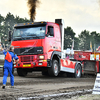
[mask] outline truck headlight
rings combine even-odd
[[[44,55],[40,55],[39,58],[40,59],[44,59]]]

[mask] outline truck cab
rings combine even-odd
[[[61,58],[61,40],[60,27],[57,23],[45,22],[34,22],[36,23],[30,22],[31,23],[26,23],[16,24],[14,27],[14,32],[13,32],[11,45],[13,45],[15,49],[14,51],[17,55],[19,58],[19,63],[14,67],[17,68],[17,72],[19,76],[26,76],[28,72],[37,71],[42,71],[42,74],[49,73],[48,69],[52,66],[51,63],[54,57]],[[57,73],[58,75],[58,70]]]

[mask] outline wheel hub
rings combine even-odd
[[[80,77],[80,69],[78,68],[76,72],[78,77],[79,75]]]
[[[54,64],[54,72],[57,73],[58,71],[58,69],[57,64]]]

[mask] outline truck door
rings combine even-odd
[[[55,30],[55,34],[56,46],[56,50],[61,52],[61,38],[60,34],[61,36],[60,31],[58,27],[55,27],[54,32]]]
[[[48,59],[52,58],[51,57],[52,52],[55,51],[56,47],[55,37],[54,32],[54,27],[52,26],[47,26],[47,30],[46,39],[45,43],[46,41],[46,52],[47,50]]]

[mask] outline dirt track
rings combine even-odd
[[[25,100],[29,99],[34,100],[65,100],[70,98],[74,96],[91,93],[92,92],[91,89],[93,89],[94,84],[95,80],[95,76],[89,75],[90,76],[85,76],[81,78],[69,78],[65,76],[53,77],[42,76],[40,72],[36,72],[30,73],[25,77],[21,77],[17,76],[16,70],[14,74],[15,78],[15,86],[14,88],[10,88],[10,79],[8,76],[6,89],[0,89],[0,100]],[[2,78],[3,74],[2,73],[2,69],[0,72],[0,84],[2,87]],[[88,90],[90,91],[87,91]],[[65,98],[67,99],[64,99]]]

